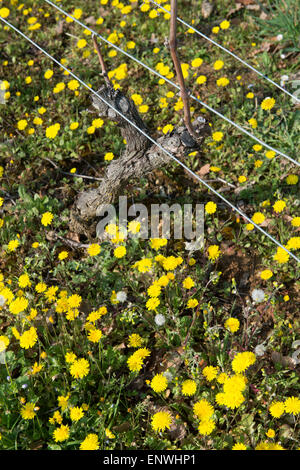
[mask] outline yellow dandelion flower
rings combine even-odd
[[[114,252],[114,256],[117,258],[121,258],[125,256],[126,254],[126,247],[124,246],[120,246],[116,248],[115,248]]]
[[[158,393],[165,391],[168,385],[168,382],[166,377],[162,374],[156,374],[151,381],[151,383],[150,385],[153,390]]]
[[[55,442],[62,442],[68,439],[69,435],[69,426],[67,425],[61,425],[60,427],[54,430],[53,435]]]
[[[172,418],[169,412],[161,411],[154,414],[151,421],[152,428],[157,432],[163,432],[167,429],[170,429],[172,422]]]
[[[88,375],[90,368],[88,361],[84,358],[80,358],[82,359],[76,359],[72,364],[70,368],[70,372],[73,377],[76,378],[80,378],[80,379]]]
[[[77,47],[80,49],[84,48],[85,46],[86,48],[87,42],[85,39],[79,39],[77,42]]]
[[[10,12],[10,10],[8,8],[4,7],[0,9],[0,17],[3,18],[7,18],[9,16]]]
[[[274,211],[277,213],[279,213],[283,211],[286,206],[286,203],[284,201],[280,200],[279,200],[275,202],[273,206],[272,206]]]
[[[98,450],[99,448],[99,442],[97,434],[91,433],[89,434],[88,434],[86,438],[81,442],[80,446],[80,450]]]
[[[245,444],[239,442],[235,444],[234,445],[232,448],[232,450],[247,450],[247,448]]]
[[[270,110],[274,107],[275,103],[276,103],[274,98],[272,98],[268,97],[264,99],[261,104],[261,108],[264,110]]]
[[[53,75],[53,70],[48,69],[44,74],[44,78],[46,79],[50,79]]]
[[[214,413],[214,409],[210,403],[205,399],[201,399],[201,400],[196,402],[193,407],[193,411],[196,416],[202,421],[205,421],[211,418]]]
[[[41,221],[42,225],[46,226],[50,225],[53,219],[53,214],[50,212],[45,212],[42,216]]]
[[[200,85],[205,83],[207,81],[207,77],[203,75],[201,75],[197,77],[196,82],[196,83]]]
[[[60,124],[58,123],[55,124],[50,126],[46,128],[46,137],[54,139],[57,135],[59,130],[60,130]]]
[[[199,426],[198,425],[198,430],[201,435],[207,435],[211,434],[216,427],[215,423],[213,420],[209,419],[207,420],[201,420]]]
[[[289,253],[286,252],[283,248],[279,247],[278,246],[276,254],[272,258],[280,264],[284,264],[288,262],[289,260]]]
[[[253,364],[255,363],[256,359],[255,354],[251,352],[245,351],[246,352],[237,353],[234,358],[232,362],[232,368],[234,372],[238,373],[243,372],[249,367]]]
[[[213,66],[215,70],[219,70],[223,68],[224,64],[225,63],[221,60],[217,60],[217,62],[216,60]]]
[[[83,409],[80,407],[71,407],[70,410],[70,418],[71,420],[76,422],[80,420],[84,415]]]
[[[183,381],[181,388],[182,394],[185,396],[191,396],[195,394],[197,389],[197,385],[195,381],[190,379]]]
[[[210,245],[208,249],[208,255],[210,260],[214,262],[215,261],[218,259],[221,253],[218,245]]]
[[[98,255],[101,251],[101,248],[99,244],[92,244],[88,247],[87,251],[90,256],[94,256]]]
[[[272,402],[269,408],[269,411],[271,415],[275,418],[279,418],[284,414],[285,410],[285,402],[275,401],[273,402]]]
[[[234,318],[231,317],[225,321],[225,328],[229,330],[231,333],[235,333],[239,329],[240,323],[238,319]]]
[[[229,79],[225,77],[222,77],[216,81],[217,86],[221,86],[224,87],[228,85],[229,83]]]
[[[35,410],[34,412],[35,406],[35,404],[31,403],[27,403],[22,407],[21,412],[22,419],[29,420],[33,419],[36,415]]]
[[[227,20],[225,20],[220,23],[220,28],[224,30],[228,29],[230,26],[230,22]]]
[[[273,272],[271,270],[267,269],[265,270],[264,270],[260,273],[260,277],[264,280],[268,280],[269,279],[273,276]]]
[[[208,214],[214,214],[216,212],[217,206],[214,202],[211,201],[209,202],[205,205],[205,212]]]

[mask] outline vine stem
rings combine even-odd
[[[95,34],[93,34],[92,39],[93,39],[93,43],[98,56],[100,65],[102,70],[102,74],[108,87],[112,87],[112,85],[108,77],[106,66],[104,60],[99,46],[97,42]]]
[[[171,9],[170,28],[169,43],[171,56],[175,67],[176,73],[180,88],[180,94],[183,102],[184,108],[184,121],[187,129],[191,136],[197,141],[198,137],[191,123],[190,109],[189,100],[189,94],[186,88],[179,57],[177,50],[176,28],[177,16],[177,0],[171,0]]]

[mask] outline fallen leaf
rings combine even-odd
[[[257,5],[250,4],[246,6],[246,9],[250,10],[254,10],[257,11],[261,8],[259,7],[261,6]]]
[[[186,435],[186,428],[183,423],[177,420],[176,419],[174,415],[168,407],[164,406],[163,407],[159,407],[154,409],[155,413],[158,412],[168,412],[171,416],[172,421],[171,424],[170,428],[167,432],[170,437],[175,440],[183,440]]]
[[[234,229],[233,231],[232,227],[227,226],[225,227],[221,230],[222,234],[223,235],[225,239],[229,240],[233,240],[234,238]]]
[[[203,0],[201,6],[201,13],[203,17],[203,18],[207,19],[211,14],[212,13],[214,8],[214,4],[212,1],[204,0]]]
[[[91,16],[85,19],[85,23],[90,24],[96,24],[96,20],[94,16]]]
[[[240,4],[245,5],[249,5],[254,3],[254,1],[252,0],[239,0],[239,3],[236,5]],[[260,8],[258,5],[258,9]]]
[[[235,246],[233,245],[229,245],[225,243],[221,243],[221,249],[222,253],[228,256],[234,256],[235,254]]]
[[[167,353],[166,353],[161,362],[159,365],[159,372],[162,372],[172,367],[178,370],[183,360],[182,357],[183,349],[184,348],[180,347],[176,349]]]
[[[158,39],[155,34],[156,33],[152,33],[151,35],[150,42],[152,44],[156,44],[158,41]]]
[[[265,20],[269,17],[268,16],[265,12],[263,12],[261,13],[259,18],[263,20]]]
[[[55,31],[57,35],[61,35],[63,33],[64,25],[64,20],[62,20],[58,22],[56,27],[55,30]]]
[[[229,17],[236,13],[237,12],[241,9],[245,7],[240,3],[237,3],[235,8],[230,9],[227,15],[227,17]]]
[[[276,351],[275,351],[271,353],[271,359],[274,364],[278,363],[284,367],[288,367],[289,368],[294,369],[296,365],[295,361],[290,357],[288,356],[284,356],[280,353]]]
[[[121,350],[126,348],[126,346],[124,342],[114,347],[115,350]]]
[[[80,243],[80,241],[79,234],[74,232],[69,231],[67,234],[66,238],[74,241]]]
[[[131,427],[131,423],[128,421],[125,422],[117,426],[115,426],[111,429],[114,431],[120,433],[120,432],[124,432],[128,431]]]

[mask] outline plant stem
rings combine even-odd
[[[184,107],[184,121],[188,131],[193,138],[197,141],[198,137],[193,128],[191,122],[189,100],[189,95],[185,85],[184,79],[180,62],[179,57],[177,51],[176,26],[177,16],[177,0],[171,0],[171,8],[170,31],[169,42],[171,55],[174,65],[176,72],[177,77],[180,87],[180,92]]]

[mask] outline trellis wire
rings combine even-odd
[[[49,4],[68,17],[72,19],[77,23],[94,34],[100,39],[139,64],[167,82],[174,87],[179,90],[181,89],[178,85],[162,75],[154,69],[144,63],[132,55],[122,49],[116,45],[112,43],[101,35],[68,13],[58,6],[54,4],[51,0],[44,0]],[[288,155],[273,147],[263,141],[252,134],[241,126],[225,116],[213,108],[201,101],[200,99],[193,95],[190,95],[190,98],[196,101],[211,112],[215,114],[222,119],[229,123],[252,139],[266,148],[273,151],[277,154],[280,155],[290,161],[295,165],[300,166],[300,163]]]
[[[300,103],[300,99],[295,96],[289,92],[277,83],[275,82],[267,76],[262,73],[249,64],[232,52],[226,48],[202,33],[191,25],[186,22],[179,17],[176,17],[178,21],[187,27],[191,29],[197,34],[208,41],[224,51],[236,59],[244,65],[268,81],[282,91]],[[161,5],[160,5],[153,0],[148,0],[153,4],[168,13],[171,13]]]
[[[126,121],[155,145],[173,160],[184,168],[189,173],[230,207],[262,233],[274,243],[286,252],[300,264],[300,259],[274,238],[253,221],[217,191],[208,184],[189,168],[150,136],[141,129],[134,123],[108,102],[80,78],[51,55],[40,46],[21,31],[6,20],[0,17],[1,21],[23,37],[60,67],[66,71],[87,89],[96,96],[109,107],[112,109]]]

